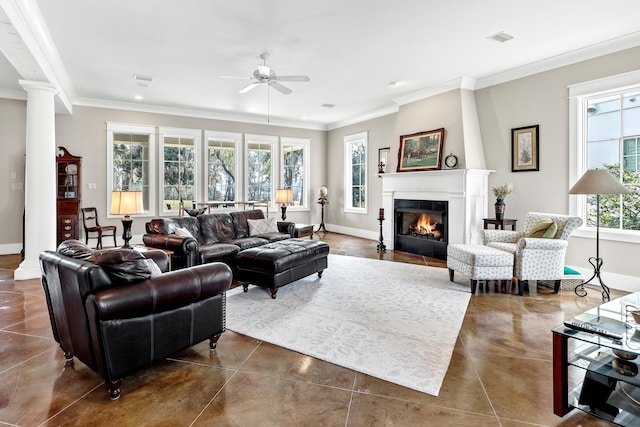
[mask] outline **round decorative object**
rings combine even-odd
[[[318,188],[318,196],[321,198],[327,198],[328,192],[328,190],[326,186],[323,185]]]
[[[613,353],[618,357],[625,360],[633,360],[637,358],[636,354],[617,349],[612,349]]]
[[[449,155],[445,157],[444,161],[446,166],[449,168],[456,168],[458,164],[458,160],[457,156],[456,156],[451,153]]]
[[[68,164],[65,169],[65,172],[70,175],[77,175],[77,164]]]

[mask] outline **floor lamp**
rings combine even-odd
[[[124,215],[122,219],[123,229],[123,236],[122,236],[124,243],[123,248],[130,248],[129,241],[131,240],[132,236],[131,228],[133,220],[129,215],[144,213],[143,200],[141,191],[113,191],[110,212],[110,214],[117,215]]]
[[[603,290],[602,295],[603,302],[610,301],[610,291],[601,278],[601,269],[603,261],[599,253],[599,233],[600,211],[600,195],[626,194],[630,191],[619,182],[607,169],[593,169],[587,171],[576,183],[570,190],[568,194],[596,195],[596,257],[589,257],[589,263],[593,266],[594,271],[591,277],[587,280],[577,285],[574,291],[577,295],[583,297],[588,294],[584,286],[589,283],[595,278],[597,278]]]

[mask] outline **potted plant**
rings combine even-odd
[[[508,194],[509,195],[513,190],[513,187],[503,184],[503,185],[492,187],[493,194],[496,198],[495,209],[495,216],[497,220],[503,220],[504,218],[505,205],[504,200]]]

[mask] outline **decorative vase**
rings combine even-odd
[[[495,206],[495,218],[498,220],[503,220],[504,218],[505,204],[503,199],[502,198],[498,198],[494,206]]]

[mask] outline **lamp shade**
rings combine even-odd
[[[606,169],[591,169],[586,172],[574,185],[570,190],[568,194],[592,194],[596,195],[603,194],[626,194],[630,192],[625,186]]]
[[[110,214],[117,215],[127,215],[144,213],[143,199],[141,191],[113,191],[111,203]]]
[[[288,204],[292,203],[292,189],[277,189],[276,192],[276,203]]]

